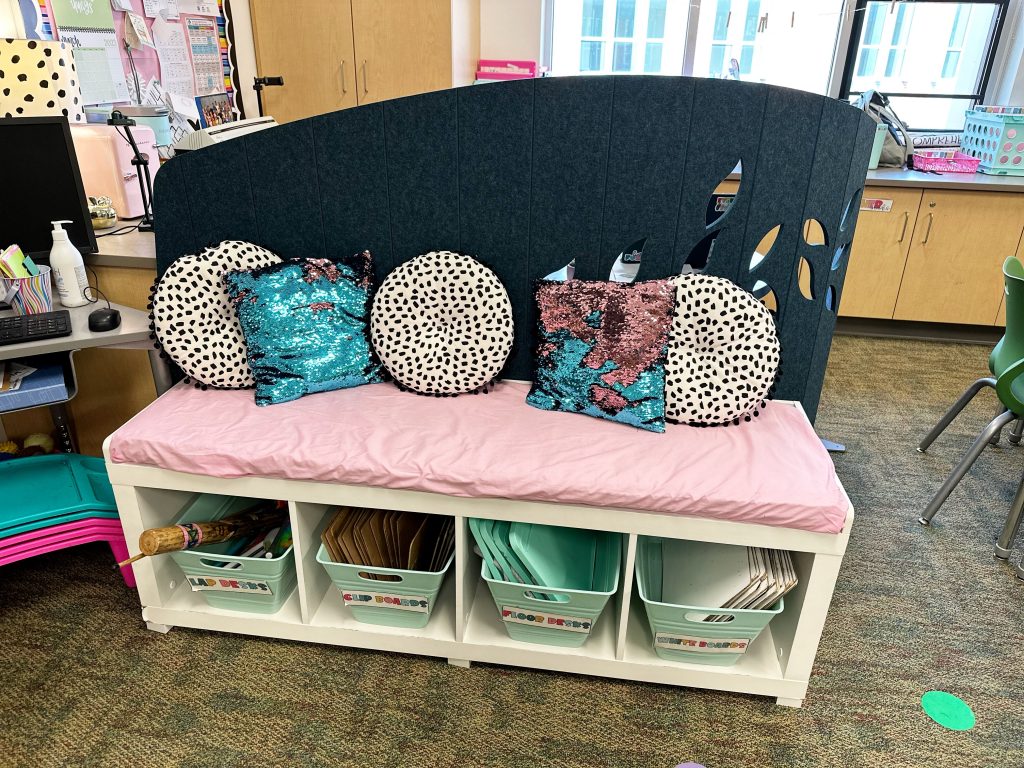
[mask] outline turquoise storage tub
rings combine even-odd
[[[661,540],[641,537],[638,543],[635,572],[640,596],[645,605],[656,654],[663,659],[704,665],[729,666],[736,664],[752,643],[775,616],[783,611],[785,600],[781,598],[772,608],[761,610],[739,610],[661,603],[664,566]],[[727,621],[710,622],[702,620],[708,615],[732,617]]]
[[[510,637],[518,641],[564,647],[578,647],[583,645],[590,636],[610,597],[618,588],[621,564],[621,534],[602,533],[596,555],[594,573],[594,590],[569,590],[512,583],[490,577],[486,563],[482,564],[481,575],[489,588],[503,623]]]
[[[355,619],[364,623],[409,628],[423,628],[428,624],[445,577],[454,559],[454,553],[443,568],[436,572],[393,569],[333,562],[325,546],[321,543],[316,559],[324,567]],[[361,574],[392,576],[397,580],[381,580],[369,578]]]
[[[222,554],[233,543],[228,541],[198,547],[192,550],[173,552],[169,555],[184,573],[191,588],[200,594],[210,606],[229,610],[265,614],[272,614],[280,610],[295,589],[297,579],[292,546],[277,558],[231,556]],[[240,511],[254,504],[254,499],[201,494],[193,499],[173,523],[181,523],[217,520]]]

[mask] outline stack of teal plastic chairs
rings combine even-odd
[[[34,556],[96,541],[108,542],[116,562],[128,559],[128,551],[109,480],[102,460],[73,454],[57,454],[10,460],[0,464],[0,566]],[[131,567],[124,567],[121,574],[129,587],[136,586]]]

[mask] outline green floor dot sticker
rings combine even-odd
[[[950,730],[961,731],[969,730],[975,726],[975,716],[971,709],[962,699],[948,692],[932,690],[924,694],[921,699],[922,708],[929,717],[940,725]]]

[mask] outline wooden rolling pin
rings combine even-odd
[[[229,517],[215,521],[191,523],[143,530],[139,538],[140,553],[118,564],[122,568],[147,556],[192,549],[203,544],[219,543],[233,538],[259,532],[283,524],[287,517],[287,509],[275,502],[269,501],[259,503]]]

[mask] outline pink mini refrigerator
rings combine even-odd
[[[112,126],[95,124],[70,127],[86,194],[94,197],[105,196],[110,197],[119,217],[123,219],[142,217],[144,213],[138,180],[137,168],[131,164],[133,153],[128,143]],[[132,133],[141,152],[148,157],[150,174],[155,177],[160,165],[153,129],[139,125],[132,128]]]

